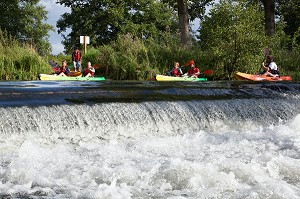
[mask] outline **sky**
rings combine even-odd
[[[41,4],[45,6],[45,10],[48,11],[48,20],[45,22],[51,25],[55,28],[55,31],[50,31],[49,34],[50,35],[49,42],[51,43],[52,47],[52,54],[55,55],[60,54],[58,53],[63,53],[64,49],[64,47],[61,42],[63,40],[62,36],[57,33],[56,23],[62,14],[66,12],[70,12],[70,8],[68,8],[56,3],[57,0],[41,0],[40,3]]]

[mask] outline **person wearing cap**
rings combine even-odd
[[[72,61],[74,66],[74,70],[76,71],[78,71],[76,70],[81,71],[81,53],[79,49],[77,48],[79,47],[75,47],[73,52],[72,55]]]

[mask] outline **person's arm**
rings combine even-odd
[[[265,66],[265,63],[263,61],[261,65],[264,71],[268,71],[269,67]]]

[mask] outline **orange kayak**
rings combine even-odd
[[[292,80],[291,76],[280,76],[270,77],[272,76],[258,75],[244,73],[238,72],[235,74],[235,78],[238,80],[242,80],[259,81],[290,81]]]

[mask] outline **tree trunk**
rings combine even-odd
[[[263,0],[264,7],[265,19],[265,31],[267,36],[272,36],[274,34],[275,30],[275,0]]]
[[[187,7],[186,0],[177,0],[178,5],[178,9],[179,27],[181,39],[181,43],[186,46],[190,43],[189,26],[189,19]]]

